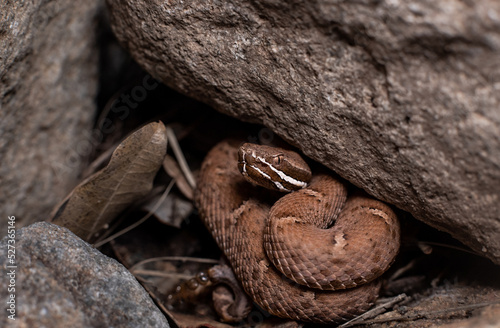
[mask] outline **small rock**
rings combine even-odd
[[[0,326],[19,327],[169,327],[167,320],[154,304],[149,296],[128,270],[115,260],[104,255],[66,229],[46,222],[41,222],[20,229],[16,232],[15,245],[15,268],[11,269],[7,250],[9,235],[0,242],[0,259],[1,267],[0,283],[2,300],[8,300],[11,293],[6,286],[12,283],[9,272],[15,270],[15,321],[8,318],[9,313],[5,314],[7,308],[5,301],[2,302],[3,306]]]

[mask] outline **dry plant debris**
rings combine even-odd
[[[108,165],[78,185],[67,197],[59,207],[50,221],[54,223],[67,228],[84,240],[90,242],[95,241],[103,231],[107,229],[112,220],[116,218],[126,207],[147,195],[153,187],[153,180],[163,161],[166,151],[166,143],[165,128],[162,122],[148,124],[125,139],[115,150]]]

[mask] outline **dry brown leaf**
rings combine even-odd
[[[83,239],[89,242],[94,242],[108,226],[110,222],[128,206],[146,195],[151,191],[154,178],[161,165],[166,152],[166,142],[165,125],[161,122],[146,125],[128,137],[116,148],[107,166],[81,183],[68,195],[51,220],[54,223],[67,228]]]

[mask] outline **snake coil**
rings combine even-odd
[[[337,323],[348,320],[364,312],[371,307],[378,296],[380,285],[378,277],[389,268],[398,252],[400,243],[400,228],[396,215],[389,206],[362,193],[356,193],[347,197],[347,185],[334,175],[321,172],[313,173],[298,154],[284,149],[248,144],[241,145],[238,140],[225,140],[214,147],[207,155],[202,165],[195,196],[195,201],[203,221],[228,259],[243,288],[258,305],[274,315],[296,320],[320,323]],[[251,184],[247,181],[275,190],[290,192],[274,202],[276,194]]]

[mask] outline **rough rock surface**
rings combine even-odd
[[[36,223],[30,226],[19,229],[16,234],[15,281],[16,321],[9,320],[5,312],[1,317],[2,327],[169,327],[167,320],[155,305],[147,293],[127,269],[116,261],[104,255],[66,229],[49,223]],[[10,270],[6,251],[0,253],[0,286],[8,286],[10,278],[7,274]],[[10,294],[6,288],[1,288],[2,305],[6,304]],[[0,249],[7,250],[8,236],[0,242]]]
[[[492,0],[468,2],[455,0],[436,2],[426,0],[402,1],[358,1],[354,2],[261,0],[251,1],[127,1],[107,0],[115,34],[136,60],[155,77],[177,90],[208,103],[220,111],[244,120],[261,123],[300,148],[308,156],[326,165],[373,195],[412,213],[417,218],[452,235],[500,265],[500,2]]]
[[[80,170],[81,158],[89,155],[91,137],[83,133],[90,130],[95,110],[95,99],[97,88],[98,53],[96,43],[97,15],[103,4],[102,0],[76,2],[71,0],[37,1],[0,1],[0,200],[0,212],[4,213],[3,222],[6,215],[16,215],[19,225],[24,218],[36,219],[45,218],[55,204],[60,201],[76,182],[76,177]],[[1,224],[0,237],[5,234],[6,224]]]

